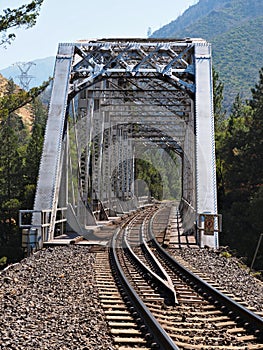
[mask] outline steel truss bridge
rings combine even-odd
[[[185,232],[189,232],[197,226],[200,232],[200,245],[218,246],[217,230],[218,226],[214,138],[211,45],[202,39],[187,39],[178,40],[142,39],[110,39],[79,41],[75,43],[64,43],[59,45],[56,59],[52,92],[34,206],[33,210],[21,211],[21,226],[37,234],[37,245],[41,247],[44,241],[52,240],[57,231],[73,231],[85,236],[89,235],[90,227],[96,226],[99,221],[136,209],[142,196],[151,197],[149,181],[136,178],[136,165],[139,160],[150,163],[159,175],[160,183],[166,175],[163,170],[158,169],[157,163],[154,159],[164,158],[164,170],[166,164],[173,167],[180,183],[180,210],[183,217]],[[32,219],[29,225],[23,223],[23,217],[30,214]],[[209,217],[208,226],[209,235],[205,227],[205,217]]]

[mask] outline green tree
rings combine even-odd
[[[255,109],[257,109],[261,107],[262,106],[263,92],[263,66],[259,71],[259,81],[255,86],[255,87],[251,89],[252,94],[252,98],[250,102],[250,105]]]
[[[22,141],[25,137],[25,129],[20,117],[13,112],[8,112],[8,103],[16,88],[12,80],[10,80],[7,86],[6,99],[5,101],[7,105],[2,105],[0,127],[1,142],[0,145],[0,211],[1,233],[1,241],[8,242],[13,235],[9,234],[14,231],[14,227],[18,220],[18,211],[21,205],[22,191],[23,193],[22,183],[21,179],[23,178],[22,170],[23,158],[23,145]],[[19,137],[22,133],[23,137]]]
[[[240,95],[237,95],[232,107],[231,113],[228,119],[224,121],[224,125],[219,134],[217,146],[217,155],[221,160],[224,183],[224,195],[220,197],[220,205],[224,220],[222,239],[221,243],[226,244],[237,250],[239,255],[247,257],[250,264],[259,235],[263,230],[263,222],[261,214],[263,210],[263,190],[262,192],[263,168],[262,157],[263,151],[262,146],[263,136],[262,132],[263,108],[263,75],[261,69],[259,82],[252,91],[252,100],[245,103],[241,100]],[[259,260],[254,266],[262,269],[262,264]]]
[[[213,98],[214,110],[215,130],[217,131],[221,130],[224,121],[226,116],[226,112],[223,106],[224,93],[223,95],[224,87],[224,83],[220,80],[218,72],[213,68],[212,72],[213,76]]]
[[[20,108],[31,102],[37,97],[47,88],[50,83],[51,79],[48,79],[50,80],[44,82],[41,86],[32,88],[28,91],[25,91],[21,89],[13,89],[13,93],[11,95],[10,93],[4,94],[4,96],[0,98],[0,113],[3,114],[5,113],[4,110],[8,113],[10,113],[14,112]],[[1,119],[1,114],[0,117]]]
[[[159,148],[155,150],[151,149],[139,153],[141,158],[137,158],[135,164],[135,178],[143,181],[139,183],[141,188],[142,193],[145,189],[142,187],[148,187],[151,196],[159,200],[166,199],[180,199],[181,183],[181,174],[180,163],[177,155],[172,151],[169,152],[165,150]]]
[[[33,185],[34,192],[37,170],[36,168],[40,157],[39,154],[43,140],[43,126],[45,122],[45,118],[38,119],[42,115],[40,111],[41,105],[35,100],[45,89],[49,85],[50,81],[44,83],[39,87],[34,88],[27,92],[17,87],[11,79],[7,84],[6,91],[2,91],[2,95],[0,98],[0,133],[1,137],[0,150],[0,252],[0,256],[4,256],[13,261],[17,261],[23,257],[23,253],[21,247],[21,236],[19,232],[17,224],[18,220],[18,212],[21,207],[21,204],[27,202],[26,198],[31,198],[28,193],[28,188]],[[20,28],[29,28],[35,25],[43,0],[36,0],[15,9],[6,8],[0,16],[0,45],[10,44],[15,38],[14,30]],[[33,103],[33,112],[38,116],[35,120],[35,124],[33,127],[32,139],[28,130],[26,129],[20,116],[16,113],[18,109],[29,103]],[[34,154],[33,149],[38,140],[40,143],[39,148]],[[29,167],[29,152],[32,152],[33,161]],[[31,168],[31,173],[27,170]]]
[[[39,165],[41,157],[44,139],[44,134],[47,115],[47,110],[40,101],[39,99],[35,99],[32,104],[32,111],[34,116],[35,116],[32,128],[31,136],[27,147],[24,162],[24,194],[23,207],[28,208],[33,208],[33,201],[35,193],[37,181]]]
[[[21,242],[21,236],[18,229],[18,214],[19,210],[24,204],[28,208],[32,208],[33,199],[38,171],[38,167],[41,154],[46,119],[47,113],[46,109],[39,100],[37,96],[44,88],[47,83],[40,87],[32,89],[28,92],[19,89],[12,80],[8,80],[5,95],[0,100],[0,133],[1,137],[0,150],[0,228],[1,232],[0,239],[0,256],[6,255],[12,261],[22,257]],[[34,120],[31,132],[29,128],[25,126],[22,119],[16,112],[17,109],[31,101],[31,112]]]
[[[226,113],[223,107],[224,91],[224,85],[221,81],[217,72],[213,68],[212,72],[213,76],[213,94],[214,116],[215,133],[216,155],[216,165],[217,183],[218,203],[218,207],[221,212],[222,195],[223,197],[225,192],[224,177],[224,160],[221,156],[221,146],[223,137],[223,133],[226,121],[225,122],[225,117]]]
[[[42,4],[44,0],[35,0],[27,4],[21,6],[15,9],[8,8],[2,11],[5,14],[0,15],[0,34],[1,32],[0,45],[8,43],[15,39],[16,35],[10,30],[19,28],[23,27],[30,28],[36,24],[36,20],[39,14],[40,9]]]
[[[253,115],[249,127],[249,132],[247,142],[248,146],[246,149],[247,167],[249,175],[249,183],[251,191],[256,191],[262,186],[263,180],[263,66],[259,72],[259,82],[255,86],[255,88],[251,89],[252,94],[252,98],[249,102],[249,104],[253,110]]]
[[[263,67],[259,72],[259,81],[251,91],[252,93],[252,100],[250,101],[250,105],[253,109],[253,118],[251,119],[250,130],[248,137],[249,142],[246,151],[247,164],[249,188],[250,188],[249,205],[249,217],[254,239],[253,249],[255,249],[257,240],[258,240],[259,236],[263,231],[263,219],[262,215],[263,209],[263,140]],[[261,245],[255,267],[263,270],[263,245]]]

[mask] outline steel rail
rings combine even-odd
[[[160,286],[168,293],[170,302],[175,303],[177,303],[176,294],[174,288],[174,286],[170,283],[169,279],[166,279],[166,275],[162,268],[161,267],[156,265],[156,261],[152,260],[153,264],[159,269],[157,270],[161,273],[161,277],[158,273],[156,273],[145,264],[133,250],[128,242],[127,237],[127,232],[125,228],[125,233],[123,237],[123,246],[125,251],[131,258],[145,275],[146,277],[144,278],[147,278],[153,281],[159,286]]]
[[[182,275],[180,277],[188,282],[190,286],[210,302],[214,302],[215,305],[220,308],[223,312],[227,313],[230,318],[235,320],[238,323],[242,323],[245,328],[253,330],[259,339],[263,339],[263,318],[251,311],[227,296],[215,288],[195,274],[182,265],[164,249],[160,245],[155,238],[153,234],[152,226],[155,215],[154,215],[149,222],[149,233],[151,237],[151,241],[162,258],[168,262],[170,269],[177,274]]]
[[[113,265],[117,274],[119,280],[126,294],[132,303],[138,315],[144,322],[147,327],[150,331],[155,342],[159,345],[160,349],[173,350],[180,350],[173,341],[164,330],[159,323],[152,314],[142,301],[126,277],[119,262],[117,255],[117,237],[121,229],[119,229],[116,233],[112,239],[112,242],[110,250],[110,257]]]
[[[178,243],[179,247],[181,248],[182,245],[181,244],[180,227],[179,229],[179,213],[177,208],[176,219],[177,223],[177,227]],[[188,244],[188,237],[186,237],[187,242]]]
[[[161,264],[152,251],[146,241],[147,237],[146,232],[145,234],[144,228],[146,224],[146,220],[149,218],[145,218],[143,224],[141,225],[140,234],[141,248],[150,261],[159,273],[161,278],[165,280],[173,294],[173,302],[174,304],[178,304],[178,302],[175,289],[172,281],[171,278],[165,269]]]

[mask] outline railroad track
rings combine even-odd
[[[170,217],[164,208],[150,207],[126,220],[116,232],[107,251],[101,252],[97,257],[97,285],[99,289],[107,321],[117,349],[230,349],[263,349],[262,336],[263,321],[261,317],[255,314],[221,291],[191,272],[167,253],[160,245],[158,241],[165,245],[168,238],[166,227]],[[163,236],[159,235],[156,240],[153,234],[153,226],[163,233]],[[182,244],[179,237],[177,244]],[[184,242],[189,245],[189,240]],[[180,222],[177,215],[176,220]]]

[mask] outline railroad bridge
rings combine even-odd
[[[162,185],[164,177],[170,181],[176,177],[180,187],[177,197],[184,227],[185,235],[198,228],[201,247],[207,245],[213,247],[218,247],[218,226],[214,135],[211,45],[204,40],[187,38],[178,40],[146,39],[113,39],[91,40],[59,44],[55,65],[52,92],[34,206],[34,210],[20,211],[21,227],[27,228],[37,236],[36,242],[30,242],[41,247],[43,242],[52,240],[57,231],[73,231],[88,237],[91,228],[97,225],[102,220],[135,210],[141,204],[142,196],[146,202],[151,200],[151,180],[137,178],[136,167],[140,161],[154,168],[162,189],[161,199],[169,199],[174,194],[165,192]],[[172,178],[165,174],[166,165],[174,170]],[[156,159],[162,158],[164,163],[163,169],[158,168]],[[24,223],[24,217],[30,216],[30,224]],[[205,228],[207,219],[209,233]]]

